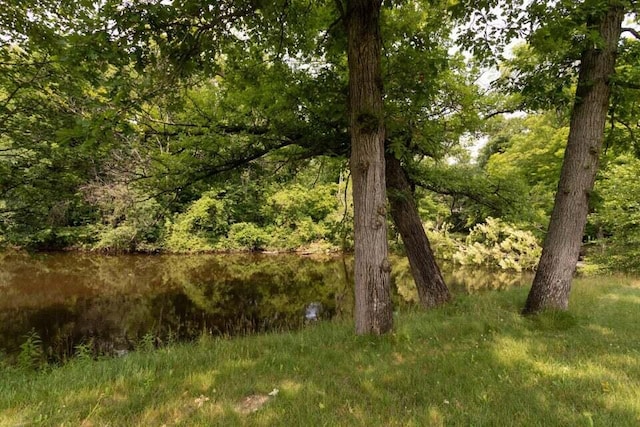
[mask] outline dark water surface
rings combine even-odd
[[[144,340],[160,345],[170,342],[194,339],[203,333],[232,335],[302,327],[305,321],[305,308],[314,302],[321,305],[320,319],[351,316],[353,304],[352,282],[353,260],[348,257],[304,257],[296,255],[209,255],[169,256],[130,255],[108,256],[72,253],[58,253],[29,255],[22,253],[0,253],[0,353],[15,355],[30,332],[35,331],[41,339],[46,356],[51,361],[61,361],[74,354],[81,343],[95,354],[121,354],[130,350]],[[497,289],[530,283],[530,277],[496,272],[458,271],[445,275],[449,284],[457,292],[472,292],[484,289]],[[414,303],[417,299],[406,261],[398,259],[394,263],[393,276],[396,306]]]

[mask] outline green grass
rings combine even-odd
[[[396,319],[396,333],[383,337],[355,337],[349,323],[322,323],[297,332],[229,339],[203,338],[197,343],[129,354],[123,358],[94,361],[84,359],[36,373],[7,367],[0,368],[0,425],[205,425],[282,425],[291,426],[340,425],[427,426],[431,425],[614,426],[640,426],[640,282],[621,278],[592,278],[576,280],[569,313],[547,313],[535,318],[524,318],[518,314],[526,296],[526,288],[459,297],[449,306],[434,311],[401,313]],[[239,406],[249,395],[265,396],[275,388],[280,392],[253,413],[243,414]]]

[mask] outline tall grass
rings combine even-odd
[[[518,315],[528,290],[522,288],[457,298],[449,306],[428,312],[414,311],[397,314],[395,333],[384,337],[356,337],[349,323],[319,323],[299,332],[228,339],[202,338],[197,344],[175,345],[158,350],[144,349],[120,358],[93,361],[82,357],[66,365],[37,372],[5,366],[0,369],[0,425],[205,425],[375,425],[394,426],[458,425],[627,426],[640,425],[640,282],[618,278],[594,278],[576,280],[569,313],[549,312],[532,319]]]

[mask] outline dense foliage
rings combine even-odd
[[[47,2],[10,3],[0,17],[0,243],[34,249],[74,248],[110,252],[144,251],[148,252],[341,250],[353,248],[353,218],[348,167],[349,138],[346,115],[347,74],[344,31],[336,5],[322,2],[314,7],[298,2],[222,2],[206,7],[196,1],[162,3],[81,2],[65,7]],[[585,44],[599,42],[578,22],[593,12],[586,2],[559,2],[555,10],[505,8],[501,18],[493,8],[501,2],[488,1],[472,6],[463,2],[403,2],[383,7],[382,26],[387,150],[401,160],[412,181],[419,208],[439,257],[465,264],[483,264],[519,270],[533,268],[548,224],[568,132],[570,103],[576,81],[576,56]],[[585,237],[592,259],[613,268],[637,269],[636,187],[639,107],[637,95],[639,40],[626,36],[620,43],[620,55],[613,90],[605,150]],[[457,18],[472,16],[481,28],[503,18],[505,33],[494,29],[482,43],[469,32],[461,31],[459,41],[477,55],[471,59],[460,53],[452,36]],[[477,82],[491,53],[520,34],[527,40],[500,61],[502,75],[490,89]],[[488,140],[475,160],[467,149]],[[520,23],[527,22],[532,31],[526,34]],[[513,118],[499,113],[520,110]]]

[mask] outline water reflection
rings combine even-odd
[[[130,349],[147,334],[152,334],[158,342],[192,339],[204,332],[215,334],[238,334],[299,327],[304,323],[305,308],[312,302],[320,303],[324,310],[318,314],[325,318],[350,314],[352,303],[350,281],[352,265],[348,260],[291,256],[270,257],[254,255],[144,256],[116,256],[110,257],[81,254],[40,254],[33,256],[13,253],[2,255],[0,259],[0,352],[15,353],[27,333],[33,329],[41,336],[49,360],[63,359],[74,353],[74,348],[81,343],[88,344],[96,354],[115,354]]]
[[[533,279],[533,273],[517,273],[499,270],[492,270],[475,268],[466,268],[457,266],[445,265],[441,265],[442,271],[446,284],[454,294],[471,294],[483,291],[494,290],[502,290],[518,286],[525,286],[530,285]],[[393,263],[392,277],[395,288],[404,301],[414,303],[418,303],[418,294],[410,272],[408,260],[405,258],[395,258]]]
[[[353,305],[352,282],[353,263],[351,258],[248,255],[147,256],[137,255],[109,256],[69,253],[27,255],[20,253],[3,253],[0,259],[0,352],[15,354],[27,334],[33,329],[41,338],[49,361],[63,360],[73,354],[78,344],[85,344],[96,354],[117,354],[130,350],[146,336],[153,336],[158,344],[179,340],[193,339],[204,332],[214,334],[238,334],[302,327],[310,305],[323,308],[313,314],[323,319],[351,315]],[[447,274],[447,280],[455,290],[470,292],[483,288],[493,289],[518,284],[524,280],[518,276],[490,273],[457,271]],[[397,286],[396,303],[418,300],[405,260],[394,260],[393,279]]]

